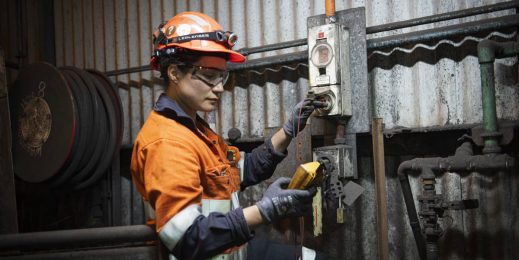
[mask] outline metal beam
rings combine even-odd
[[[0,207],[1,211],[0,216],[0,234],[11,233],[18,233],[18,228],[15,187],[11,148],[12,147],[10,115],[7,84],[6,77],[6,70],[4,64],[4,56],[2,48],[0,46],[0,122],[2,122],[0,125]]]
[[[106,248],[99,248],[80,250],[55,252],[55,251],[31,253],[23,252],[25,253],[13,253],[12,255],[0,256],[0,260],[51,260],[68,259],[109,260],[126,260],[128,259],[139,260],[160,259],[160,250],[158,246],[140,246],[136,247]]]
[[[422,43],[426,43],[431,41],[444,39],[457,36],[468,35],[486,31],[496,30],[518,26],[519,24],[519,14],[514,15],[511,15],[465,23],[452,25],[443,27],[396,35],[395,35],[367,40],[367,49],[372,51],[379,49],[385,49],[412,44]]]
[[[0,235],[0,251],[19,249],[35,249],[58,248],[66,248],[72,246],[76,247],[90,245],[100,245],[154,241],[158,239],[155,231],[152,227],[145,225],[136,225],[132,226],[125,226],[67,230],[13,234]]]

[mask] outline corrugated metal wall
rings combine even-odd
[[[174,14],[186,10],[202,11],[216,18],[224,27],[239,34],[240,39],[236,49],[306,38],[306,17],[324,13],[324,1],[318,0],[311,1],[253,0],[183,1],[149,0],[141,1],[119,0],[55,0],[56,42],[57,66],[70,65],[107,71],[148,64],[151,48],[151,33],[154,27]],[[406,59],[419,54],[419,50],[411,54],[398,53],[387,58],[384,64],[374,66],[368,77],[373,96],[374,114],[384,118],[386,128],[415,127],[476,123],[482,119],[479,68],[476,57],[455,55],[461,49],[438,49],[439,57],[434,63],[420,62],[406,66],[394,61],[398,58]],[[519,232],[517,202],[518,175],[500,173],[495,176],[476,173],[461,176],[449,173],[440,178],[439,191],[451,199],[479,198],[483,207],[473,212],[456,212],[451,214],[451,230],[441,245],[458,245],[443,254],[447,259],[494,259],[519,257],[512,250],[517,245]],[[301,64],[296,67],[273,70],[248,71],[236,75],[237,87],[223,94],[219,110],[207,118],[225,138],[229,128],[238,127],[245,137],[262,137],[265,128],[281,126],[287,112],[304,94],[308,88],[306,66]],[[359,183],[368,189],[351,210],[351,221],[342,237],[331,237],[323,247],[333,258],[352,259],[376,259],[375,214],[371,158],[359,158]],[[371,26],[490,4],[503,1],[432,1],[395,0],[385,1],[350,0],[336,2],[336,10],[366,6],[367,26]],[[161,90],[160,81],[156,72],[141,72],[111,78],[119,85],[125,113],[125,126],[124,145],[130,146]],[[386,158],[387,164],[391,259],[416,259],[417,255],[396,176],[396,168],[402,158]],[[517,76],[517,58],[497,61],[497,89],[498,117],[508,119],[519,119],[519,90]],[[370,38],[440,26],[513,12],[505,11],[495,13],[371,35]],[[301,50],[302,48],[250,55],[249,59]],[[413,177],[413,193],[419,192],[418,179]],[[339,240],[358,241],[354,244],[340,245]],[[483,241],[491,241],[489,251],[482,253],[487,244]],[[130,183],[123,183],[123,188],[131,189]]]
[[[71,65],[83,68],[95,68],[101,71],[120,69],[148,64],[151,51],[151,33],[160,22],[179,12],[189,10],[202,11],[216,18],[224,27],[234,31],[241,37],[235,49],[276,43],[306,37],[306,17],[324,13],[324,1],[262,1],[258,0],[180,1],[77,0],[73,1],[55,0],[56,42],[57,66]],[[385,119],[386,128],[403,127],[420,127],[453,124],[469,124],[481,121],[478,59],[470,56],[459,60],[444,58],[433,64],[419,62],[411,66],[391,65],[395,58],[387,58],[389,68],[376,67],[370,71],[369,77],[374,96],[374,113]],[[223,94],[220,112],[210,118],[224,137],[230,128],[237,127],[245,137],[263,136],[263,128],[280,126],[284,120],[285,112],[299,100],[307,89],[306,72],[298,73],[307,69],[303,66],[294,71],[284,70],[278,73],[264,70],[240,73],[238,87]],[[495,3],[500,1],[416,1],[401,0],[397,1],[336,1],[336,10],[362,6],[366,7],[367,26],[371,26]],[[120,91],[124,106],[126,123],[124,144],[130,146],[158,94],[162,92],[157,72],[143,72],[112,77],[121,86]],[[517,82],[497,78],[498,117],[517,120],[519,114]],[[503,11],[490,14],[370,35],[369,38],[441,26],[509,13],[514,11]],[[513,72],[517,59],[497,61],[502,72],[497,74],[505,77]],[[249,59],[301,50],[305,47],[251,55]]]

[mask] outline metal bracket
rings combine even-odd
[[[484,126],[482,125],[477,126],[471,129],[472,135],[472,139],[475,144],[479,146],[483,146],[484,145],[483,136],[491,134],[489,135],[495,134],[501,136],[501,138],[499,138],[499,144],[502,145],[506,145],[511,143],[514,137],[514,126],[515,125],[510,122],[499,122],[498,127],[498,132],[494,133],[486,133],[484,129]]]

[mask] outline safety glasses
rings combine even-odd
[[[197,66],[190,64],[184,64],[180,66],[182,66],[187,68],[191,68],[193,69],[192,74],[192,76],[200,80],[211,87],[214,87],[220,83],[224,86],[227,81],[229,76],[229,72],[227,70],[223,70],[212,68],[205,67],[201,66]]]

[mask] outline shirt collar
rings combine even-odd
[[[164,94],[161,94],[157,101],[155,105],[154,110],[160,113],[168,112],[174,112],[176,117],[189,118],[192,122],[192,118],[180,107],[176,101],[172,99],[168,96]]]
[[[165,94],[161,94],[154,106],[154,110],[159,113],[169,118],[174,119],[186,126],[196,133],[198,132],[196,125],[192,118],[179,106],[177,102]],[[201,122],[205,127],[209,128],[209,125],[201,118],[200,118],[197,113],[196,117],[198,122]]]

